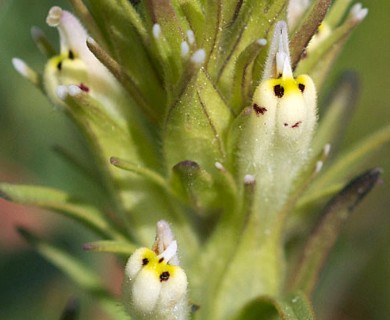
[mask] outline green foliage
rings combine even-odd
[[[298,84],[299,74],[308,72],[320,90],[330,68],[348,37],[365,16],[365,9],[359,8],[344,18],[348,6],[338,0],[330,10],[331,0],[315,1],[301,14],[300,22],[291,27],[290,57],[286,28],[277,21],[286,20],[288,0],[267,1],[144,1],[133,4],[129,1],[91,1],[71,0],[72,6],[93,39],[87,34],[70,13],[54,8],[49,13],[49,24],[60,29],[61,43],[60,53],[55,53],[42,33],[34,39],[49,58],[42,77],[19,62],[14,63],[19,72],[41,89],[62,112],[69,116],[84,138],[107,199],[97,206],[77,200],[73,195],[51,188],[1,183],[0,190],[2,197],[14,202],[51,209],[76,220],[97,233],[103,239],[85,244],[86,251],[115,253],[119,256],[127,256],[138,247],[149,247],[155,236],[155,223],[161,219],[168,220],[175,231],[180,251],[181,264],[189,279],[189,301],[201,307],[190,316],[194,319],[314,319],[310,295],[325,259],[337,239],[345,218],[378,181],[380,170],[372,170],[343,185],[368,156],[389,141],[389,127],[382,129],[322,168],[328,157],[328,143],[337,144],[356,101],[357,82],[355,76],[341,78],[326,103],[327,110],[311,143],[316,113],[316,94],[307,82]],[[118,320],[125,316],[115,313],[114,299],[106,290],[96,274],[64,252],[25,231],[20,231],[36,249],[100,302]],[[312,228],[307,215],[318,208],[314,201],[327,199],[332,198],[321,214],[321,220],[296,256],[302,256],[295,272],[289,275],[292,262],[286,258],[285,239],[294,231],[294,218],[307,230]],[[329,26],[331,33],[321,40],[316,34],[320,24]],[[161,241],[157,235],[153,250],[164,258],[169,243],[161,250],[155,245]],[[303,120],[291,122],[291,131],[281,131],[290,124],[279,119],[295,119],[297,113]],[[312,119],[311,128],[303,126]]]

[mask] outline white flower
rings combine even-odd
[[[317,117],[316,112],[316,90],[313,82],[309,76],[305,75],[294,76],[291,65],[288,38],[288,32],[286,23],[280,20],[276,25],[262,79],[254,93],[252,107],[242,111],[240,123],[242,129],[240,133],[238,156],[238,169],[240,177],[247,175],[253,175],[259,185],[259,196],[262,200],[271,203],[273,198],[283,200],[299,170],[303,166],[308,155]]]
[[[63,101],[56,95],[58,86],[64,86],[76,85],[83,91],[89,94],[100,103],[107,113],[120,120],[120,107],[126,98],[120,85],[110,72],[106,68],[91,52],[87,46],[88,33],[74,15],[67,11],[55,6],[50,9],[46,20],[49,26],[56,27],[59,32],[60,38],[60,54],[53,57],[49,60],[45,68],[44,75],[44,85],[47,93],[54,103],[63,106]]]
[[[177,243],[174,239],[173,234],[167,222],[162,220],[157,223],[156,241],[153,246],[153,250],[146,248],[137,249],[128,260],[125,271],[124,294],[125,305],[130,315],[136,319],[141,319],[155,320],[159,319],[174,320],[187,319],[188,315],[188,304],[186,296],[188,283],[186,275],[182,268],[178,266],[177,249]]]

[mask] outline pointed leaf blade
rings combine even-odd
[[[114,319],[122,320],[129,319],[124,314],[123,310],[118,305],[118,303],[107,290],[101,281],[99,276],[91,269],[72,256],[60,249],[37,237],[21,227],[18,231],[22,236],[28,242],[47,260],[53,264],[69,277],[73,281],[77,284],[84,290],[93,296],[95,296],[100,301],[102,306],[107,313],[112,315]]]
[[[324,209],[303,250],[301,257],[295,270],[290,277],[289,282],[289,288],[292,290],[302,290],[309,294],[313,289],[319,273],[322,268],[326,258],[334,245],[340,232],[342,227],[352,211],[377,183],[381,174],[381,170],[377,168],[368,171],[357,177],[345,186],[344,189],[331,200]]]
[[[71,195],[65,192],[52,188],[27,185],[17,185],[6,183],[0,183],[0,197],[13,202],[25,205],[31,205],[56,211],[70,218],[79,222],[106,238],[126,239],[120,233],[107,223],[106,219],[103,219],[101,213],[95,208],[91,206],[83,204]]]

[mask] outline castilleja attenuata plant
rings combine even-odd
[[[155,1],[91,1],[71,0],[74,14],[56,6],[49,8],[46,23],[59,31],[59,51],[52,48],[41,29],[33,28],[32,35],[39,48],[48,58],[43,72],[36,72],[21,59],[13,58],[14,68],[46,94],[57,110],[71,118],[85,138],[99,174],[99,186],[107,197],[101,207],[84,201],[54,188],[0,183],[0,194],[11,201],[48,208],[66,215],[97,233],[102,240],[85,244],[86,251],[111,252],[123,260],[124,278],[122,296],[113,296],[101,283],[91,267],[85,266],[71,256],[25,230],[21,232],[42,254],[69,275],[100,302],[112,319],[315,319],[311,298],[319,272],[347,216],[376,183],[380,175],[380,169],[371,169],[353,178],[355,165],[364,159],[354,148],[332,161],[326,161],[347,113],[355,81],[353,76],[341,76],[325,105],[317,104],[327,75],[349,35],[366,17],[368,10],[350,1],[311,0],[239,1],[209,0]],[[366,156],[390,138],[389,127],[360,142]],[[286,243],[305,229],[296,250],[290,250]]]

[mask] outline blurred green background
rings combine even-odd
[[[0,178],[3,181],[34,183],[56,187],[83,194],[89,184],[53,152],[53,146],[60,145],[77,153],[82,150],[76,131],[69,121],[52,107],[41,93],[16,73],[11,64],[12,57],[21,57],[37,70],[42,70],[45,61],[36,48],[30,36],[30,28],[34,25],[42,27],[55,44],[58,33],[45,25],[46,14],[53,4],[69,8],[67,1],[29,0],[0,1]],[[375,166],[384,168],[383,184],[378,186],[352,216],[327,264],[315,296],[315,304],[321,315],[319,319],[388,319],[390,312],[390,221],[388,214],[390,206],[390,148],[386,145],[363,169]],[[20,240],[12,230],[14,225],[22,225],[36,231],[86,260],[99,266],[101,272],[112,281],[112,261],[110,257],[82,253],[80,243],[93,240],[93,235],[84,232],[78,226],[52,214],[9,204],[0,199],[0,319],[57,319],[69,296],[76,296],[81,299],[82,319],[104,319],[92,301],[53,267],[42,259]],[[388,40],[390,4],[389,0],[363,1],[369,9],[368,17],[352,36],[332,72],[327,85],[343,70],[354,70],[358,72],[362,84],[358,108],[347,131],[342,147],[346,148],[378,129],[390,123],[390,44]]]

